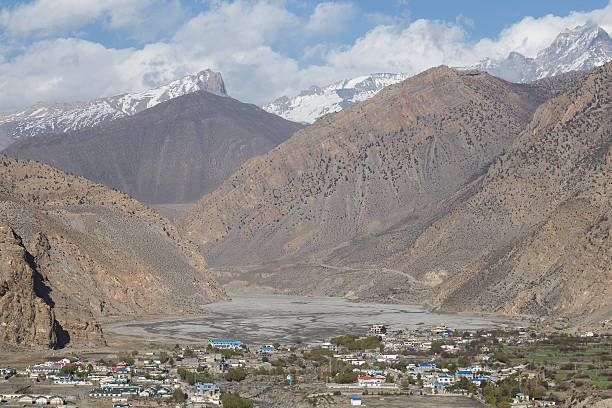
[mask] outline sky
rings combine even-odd
[[[437,65],[467,66],[486,58],[503,58],[512,50],[531,57],[550,44],[563,29],[594,22],[612,34],[612,0],[516,0],[512,1],[458,0],[419,1],[411,0],[345,0],[339,1],[265,0],[0,0],[0,112],[16,111],[37,102],[63,102],[84,100],[151,88],[208,68],[221,72],[230,95],[244,102],[263,104],[283,95],[291,96],[313,85],[326,85],[338,80],[376,72],[400,72],[415,74]]]

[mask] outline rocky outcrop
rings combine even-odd
[[[55,316],[61,323],[64,336],[72,342],[76,340],[91,343],[100,340],[100,331],[95,322],[103,319],[133,316],[198,312],[202,304],[228,298],[209,273],[206,263],[193,244],[180,237],[169,222],[151,209],[124,194],[82,178],[65,173],[46,165],[0,155],[0,221],[8,225],[22,238],[23,246],[31,256],[31,263],[44,278],[51,294]]]
[[[21,240],[7,224],[0,222],[0,341],[15,345],[56,347],[60,340],[59,325],[55,318],[52,301],[49,296],[49,290],[39,273],[35,270],[31,256],[24,247]]]

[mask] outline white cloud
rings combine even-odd
[[[109,27],[116,28],[131,24],[137,19],[141,9],[151,4],[152,0],[37,0],[33,2],[17,5],[12,8],[4,8],[0,14],[0,25],[10,34],[14,36],[23,36],[35,33],[39,35],[46,35],[58,32],[62,32],[82,26],[105,15],[108,17]]]
[[[309,31],[320,34],[333,33],[342,31],[346,22],[347,22],[354,17],[356,10],[353,4],[348,2],[343,2],[339,3],[333,2],[318,3],[313,13],[310,17],[305,27]]]
[[[550,14],[539,18],[527,17],[503,30],[496,40],[484,39],[478,42],[474,47],[474,52],[479,55],[504,57],[513,50],[529,57],[535,57],[538,51],[549,45],[562,30],[575,27],[590,22],[600,25],[610,34],[612,34],[612,0],[605,8],[588,12],[572,12],[567,16],[561,17]]]
[[[540,18],[526,17],[520,21],[504,29],[496,39],[485,38],[476,43],[468,42],[462,17],[453,23],[440,21],[424,20],[417,20],[409,24],[401,23],[377,26],[360,38],[350,47],[329,52],[327,56],[327,64],[334,67],[336,72],[346,76],[362,74],[368,72],[401,72],[415,74],[430,67],[444,64],[452,66],[471,65],[486,57],[504,58],[512,51],[517,51],[527,56],[535,56],[538,51],[548,46],[562,30],[591,22],[601,25],[607,32],[612,33],[612,1],[605,8],[588,12],[573,12],[564,17],[549,15]]]
[[[0,111],[18,109],[38,101],[64,101],[81,100],[138,90],[166,83],[180,76],[208,68],[221,71],[231,95],[246,102],[265,103],[283,94],[292,95],[314,84],[324,85],[339,79],[374,72],[402,72],[414,74],[436,65],[466,65],[488,56],[506,56],[512,49],[531,56],[538,50],[547,46],[562,29],[594,21],[612,33],[612,3],[603,9],[585,13],[576,12],[564,17],[546,16],[537,19],[528,17],[506,28],[494,39],[483,39],[475,43],[468,41],[461,18],[452,22],[425,20],[408,21],[391,19],[373,28],[351,44],[334,47],[327,44],[307,43],[304,58],[316,60],[318,64],[304,65],[280,50],[309,36],[315,31],[336,29],[328,17],[344,6],[355,7],[348,3],[320,3],[308,17],[301,18],[291,13],[282,0],[236,0],[232,2],[213,0],[208,2],[208,9],[189,20],[164,41],[152,42],[138,48],[113,49],[94,42],[71,38],[48,38],[30,43],[15,57],[15,51],[0,43]],[[176,0],[137,0],[133,2],[114,0],[73,0],[75,3],[104,4],[88,10],[76,4],[75,13],[83,21],[92,21],[107,16],[110,24],[120,25],[143,18],[143,8],[136,14],[120,4],[131,3],[133,7],[148,2],[162,2],[167,5]],[[74,25],[77,18],[63,7],[45,22],[37,15],[30,27],[33,33],[59,31],[62,25]],[[0,12],[0,23],[6,31],[19,30],[17,22],[22,22],[34,11],[24,5]],[[38,0],[28,6],[48,7],[52,4],[73,4],[68,0]]]

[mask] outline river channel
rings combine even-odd
[[[442,323],[457,329],[504,328],[513,327],[519,324],[502,317],[485,317],[462,314],[431,313],[418,305],[408,305],[365,303],[358,303],[339,298],[274,295],[234,294],[231,302],[215,303],[203,306],[203,316],[190,316],[185,318],[123,323],[111,325],[105,329],[105,333],[134,336],[149,341],[206,343],[210,339],[234,339],[249,343],[268,343],[299,344],[320,342],[327,340],[331,337],[348,333],[363,333],[373,324],[384,324],[392,330],[401,329],[428,329]]]

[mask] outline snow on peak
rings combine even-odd
[[[548,47],[539,51],[535,58],[528,58],[517,52],[511,52],[507,58],[498,60],[485,59],[476,65],[468,68],[481,70],[512,82],[528,82],[575,70],[587,70],[604,64],[612,59],[612,41],[606,31],[598,25],[590,23],[584,25],[563,30]]]
[[[83,102],[60,103],[52,104],[38,103],[18,112],[4,114],[0,114],[0,150],[19,138],[35,136],[43,133],[54,132],[65,132],[82,128],[96,126],[107,121],[135,114],[156,105],[186,94],[204,90],[218,95],[227,96],[226,90],[221,74],[208,69],[192,75],[188,75],[156,88]]]
[[[329,113],[336,112],[370,98],[385,87],[402,81],[408,78],[408,74],[377,73],[339,81],[324,87],[312,86],[307,90],[302,91],[296,96],[292,98],[285,96],[278,98],[273,102],[263,106],[264,110],[292,121],[311,124],[319,117]]]

